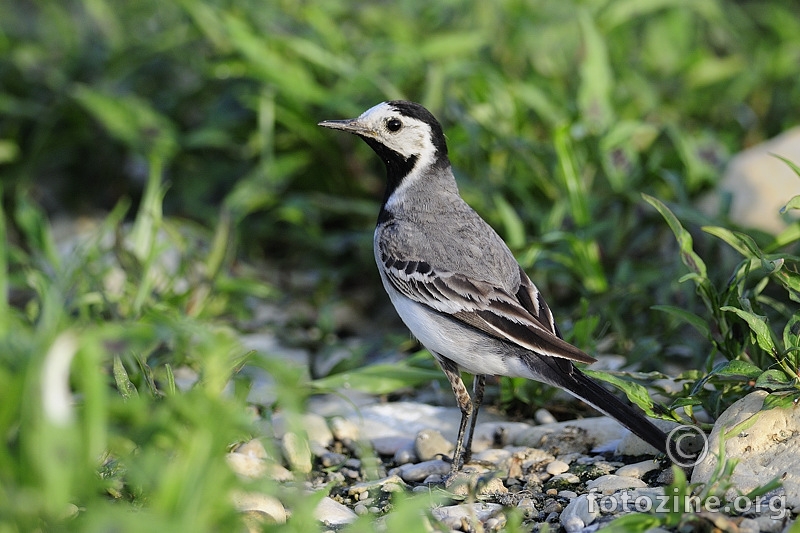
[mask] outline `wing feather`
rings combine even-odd
[[[386,278],[397,291],[414,301],[447,315],[498,339],[515,344],[540,354],[590,364],[594,359],[562,339],[555,324],[552,313],[535,286],[520,267],[520,287],[515,295],[491,284],[456,273],[438,271],[424,261],[397,260],[382,256]]]

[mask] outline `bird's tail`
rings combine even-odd
[[[554,384],[563,388],[573,395],[605,414],[613,418],[636,435],[662,453],[667,453],[667,435],[650,421],[636,408],[625,403],[606,389],[596,381],[586,375],[576,368],[567,360],[550,360],[551,371],[548,380]],[[568,363],[571,369],[565,372],[563,367],[558,371],[552,367],[552,362],[560,366]]]

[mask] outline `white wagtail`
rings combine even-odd
[[[664,454],[667,436],[634,408],[627,405],[575,367],[573,362],[590,363],[596,360],[562,339],[549,307],[499,235],[459,195],[441,125],[431,113],[419,104],[405,101],[391,101],[378,104],[352,120],[325,120],[318,125],[349,132],[360,137],[376,152],[386,165],[388,184],[374,235],[374,252],[383,285],[403,322],[434,356],[450,382],[462,414],[452,466],[454,473],[469,459],[476,418],[482,400],[486,375],[524,377],[560,387],[615,419]],[[475,375],[472,400],[459,374],[462,370]],[[464,437],[468,422],[470,427],[465,446]]]

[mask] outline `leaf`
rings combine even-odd
[[[793,409],[796,407],[798,399],[800,399],[800,391],[796,391],[794,392],[774,393],[767,395],[764,399],[761,410],[763,411],[777,408],[780,409]]]
[[[647,389],[643,386],[637,383],[622,378],[616,375],[607,372],[588,369],[581,369],[585,374],[596,379],[609,383],[622,390],[630,401],[640,407],[649,416],[657,416],[654,410],[654,404]]]
[[[119,356],[115,356],[113,360],[113,373],[117,388],[124,400],[138,397],[138,391],[135,386],[131,381],[127,372]]]
[[[720,310],[733,312],[746,321],[754,334],[759,347],[774,356],[777,355],[777,349],[774,343],[770,329],[764,317],[749,312],[732,306],[722,306]]]
[[[438,371],[394,364],[375,364],[353,371],[336,374],[312,381],[311,385],[316,388],[329,390],[342,388],[358,390],[373,394],[387,394],[406,387],[411,387],[445,377],[442,373]]]
[[[790,201],[780,209],[780,213],[782,214],[791,209],[800,209],[800,194],[790,199]]]
[[[675,236],[678,242],[682,261],[693,272],[700,276],[700,278],[695,278],[695,282],[699,284],[707,280],[707,272],[705,262],[693,251],[693,240],[689,232],[684,229],[680,222],[664,203],[657,199],[646,194],[642,194],[643,198],[659,212],[669,225]]]
[[[676,306],[664,305],[651,306],[651,309],[662,311],[674,316],[692,326],[705,337],[710,337],[710,328],[706,321],[699,316]]]
[[[793,387],[787,375],[783,371],[775,369],[770,369],[761,374],[756,381],[755,386],[756,388],[774,391],[785,390]]]
[[[763,372],[763,370],[757,366],[749,362],[738,360],[731,360],[723,363],[713,370],[712,369],[712,374],[721,377],[746,380],[758,378]]]

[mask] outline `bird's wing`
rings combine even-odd
[[[520,268],[521,284],[515,296],[489,283],[472,279],[462,274],[435,270],[428,262],[398,260],[382,254],[383,270],[390,284],[403,295],[418,303],[422,304],[480,330],[494,337],[520,346],[540,354],[590,364],[596,360],[560,338],[551,312],[536,288]]]

